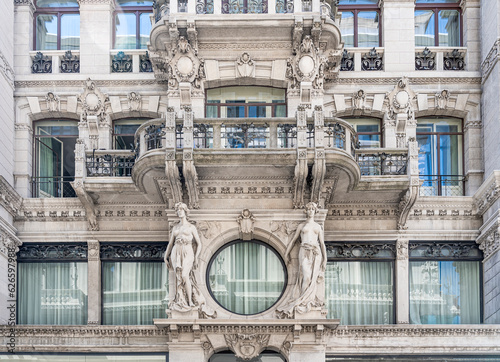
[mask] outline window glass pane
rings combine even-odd
[[[168,303],[168,286],[167,269],[163,262],[102,262],[103,309],[103,324],[108,325],[153,325],[153,318],[165,318],[165,308]]]
[[[79,6],[77,0],[36,0],[36,3],[37,7],[77,7]]]
[[[36,20],[36,50],[57,50],[57,15],[43,14],[41,15],[37,15]]]
[[[416,3],[459,3],[459,0],[416,0]]]
[[[224,102],[227,100],[231,100],[234,102],[239,100],[251,102],[272,103],[273,100],[281,100],[285,99],[285,89],[262,87],[256,87],[250,86],[246,87],[229,87],[210,89],[207,92],[207,103],[217,101]]]
[[[76,121],[54,120],[52,121],[37,121],[35,124],[35,134],[41,136],[70,136],[68,135],[78,136],[79,133],[77,123]]]
[[[392,262],[356,262],[328,262],[325,274],[325,298],[328,310],[328,318],[340,318],[341,324],[346,325],[389,324],[394,323],[393,308],[393,271]]]
[[[479,277],[480,267],[480,262],[470,261],[425,261],[417,262],[410,262],[410,322],[416,324],[473,324],[480,323],[480,281]]]
[[[147,0],[116,0],[118,6],[151,6],[153,5],[153,1]]]
[[[151,17],[152,13],[141,13],[140,16],[140,49],[146,49],[147,47],[147,42],[149,41],[149,37],[152,25],[151,24],[151,20],[150,15]]]
[[[142,122],[137,120],[121,120],[115,122],[114,127],[114,149],[134,149],[134,142],[135,132]]]
[[[379,46],[379,17],[378,13],[374,11],[366,12],[358,12],[358,47],[374,47]]]
[[[115,19],[115,49],[136,49],[136,15],[133,13],[117,13]]]
[[[460,19],[458,10],[440,10],[438,19],[439,33],[439,46],[460,46]]]
[[[354,16],[353,12],[346,11],[342,11],[342,16],[340,26],[342,36],[342,40],[344,43],[344,47],[354,47]]]
[[[18,324],[72,325],[87,325],[87,264],[79,262],[67,262],[63,263],[18,263],[19,290],[18,303]]]
[[[435,31],[434,12],[431,10],[416,10],[415,13],[415,46],[435,46]]]
[[[65,14],[61,16],[61,50],[79,50],[80,44],[80,14]]]
[[[220,305],[231,312],[239,314],[256,314],[266,310],[276,303],[281,296],[285,285],[285,272],[283,264],[275,252],[267,246],[259,243],[251,242],[239,242],[228,246],[217,253],[211,261],[209,272],[209,288],[211,293]]]
[[[339,3],[339,5],[376,5],[378,4],[378,0],[340,0]]]
[[[368,135],[358,134],[358,140],[360,144],[360,148],[379,148],[381,147],[380,140],[380,135]]]

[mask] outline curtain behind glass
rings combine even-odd
[[[249,242],[242,242],[231,245],[220,252],[212,263],[209,274],[211,291],[219,303],[225,308],[235,313],[242,314],[254,314],[264,311],[273,305],[281,295],[284,285],[284,273],[282,264],[273,251],[260,244]]]
[[[420,262],[410,262],[410,322],[416,324],[473,324],[480,323],[480,299],[479,276],[479,262],[473,261],[424,261]]]
[[[342,11],[342,16],[340,26],[342,36],[342,40],[344,43],[344,47],[354,47],[354,13],[349,11]]]
[[[87,264],[79,262],[66,262],[62,263],[18,263],[19,290],[18,301],[18,324],[59,325],[87,325]]]
[[[393,309],[393,271],[392,262],[354,262],[328,262],[325,277],[325,284],[326,302],[328,310],[328,318],[340,319],[342,325],[390,324],[394,322]]]
[[[165,307],[164,300],[168,299],[168,288],[167,269],[163,262],[102,262],[103,309],[102,318],[104,325],[149,325],[153,324],[153,318],[165,318]]]

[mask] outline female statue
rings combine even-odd
[[[314,221],[315,214],[319,211],[316,203],[311,202],[306,205],[305,213],[307,214],[305,222],[299,225],[294,235],[285,252],[285,258],[288,264],[292,263],[290,253],[300,236],[300,247],[298,256],[299,266],[299,271],[296,283],[293,289],[290,302],[282,308],[278,308],[278,316],[292,318],[295,311],[301,313],[309,312],[313,307],[321,307],[325,304],[316,296],[317,284],[320,280],[320,275],[323,275],[326,268],[327,258],[322,226]]]
[[[169,303],[169,308],[176,311],[185,312],[198,308],[202,317],[213,317],[215,312],[209,310],[205,303],[205,299],[201,294],[195,278],[194,271],[198,266],[198,262],[201,251],[201,244],[199,235],[195,225],[189,222],[187,218],[189,210],[186,204],[180,202],[175,205],[176,213],[180,220],[173,228],[165,255],[165,262],[168,269],[175,271],[175,287],[174,300]]]

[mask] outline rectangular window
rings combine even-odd
[[[111,243],[101,244],[102,278],[102,320],[104,325],[153,325],[153,318],[165,318],[165,310],[168,303],[168,272],[163,260],[163,256],[166,246],[162,243],[139,244],[135,243]]]
[[[339,10],[342,14],[340,25],[342,39],[345,48],[354,47],[376,47],[380,46],[381,42],[380,11],[375,1],[340,1],[339,6]]]
[[[87,325],[87,252],[86,245],[70,244],[46,244],[40,245],[25,243],[20,248],[18,256],[18,324],[49,325]]]
[[[433,46],[458,47],[462,45],[461,34],[461,10],[457,1],[433,1],[417,0],[415,8],[415,45],[424,47]]]
[[[115,15],[114,49],[146,49],[150,33],[152,27],[151,22],[152,10],[151,6],[137,6],[137,4],[128,2],[121,5]]]
[[[463,196],[464,192],[463,159],[463,139],[462,124],[461,120],[450,118],[419,118],[417,126],[417,140],[419,147],[419,170],[420,178],[424,180],[419,193],[423,196]]]
[[[149,262],[102,262],[103,309],[102,320],[104,325],[153,325],[153,318],[165,318],[165,302],[168,298],[167,285],[167,269],[164,263],[159,261]]]
[[[79,50],[80,44],[80,18],[78,4],[75,0],[70,0],[66,1],[62,0],[38,0],[36,3],[36,10],[34,15],[35,29],[34,40],[35,46],[35,50]]]
[[[394,271],[395,245],[391,243],[340,243],[326,242],[328,262],[325,274],[325,302],[328,309],[328,318],[339,318],[342,325],[394,324]]]
[[[474,324],[481,323],[481,253],[476,244],[460,242],[450,243],[415,243],[410,244],[409,284],[410,292],[410,322],[416,324]]]

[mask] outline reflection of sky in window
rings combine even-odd
[[[123,6],[151,6],[153,5],[153,1],[143,0],[117,0],[117,3],[118,7]]]
[[[36,3],[37,7],[78,7],[78,3],[77,0],[37,0]]]

